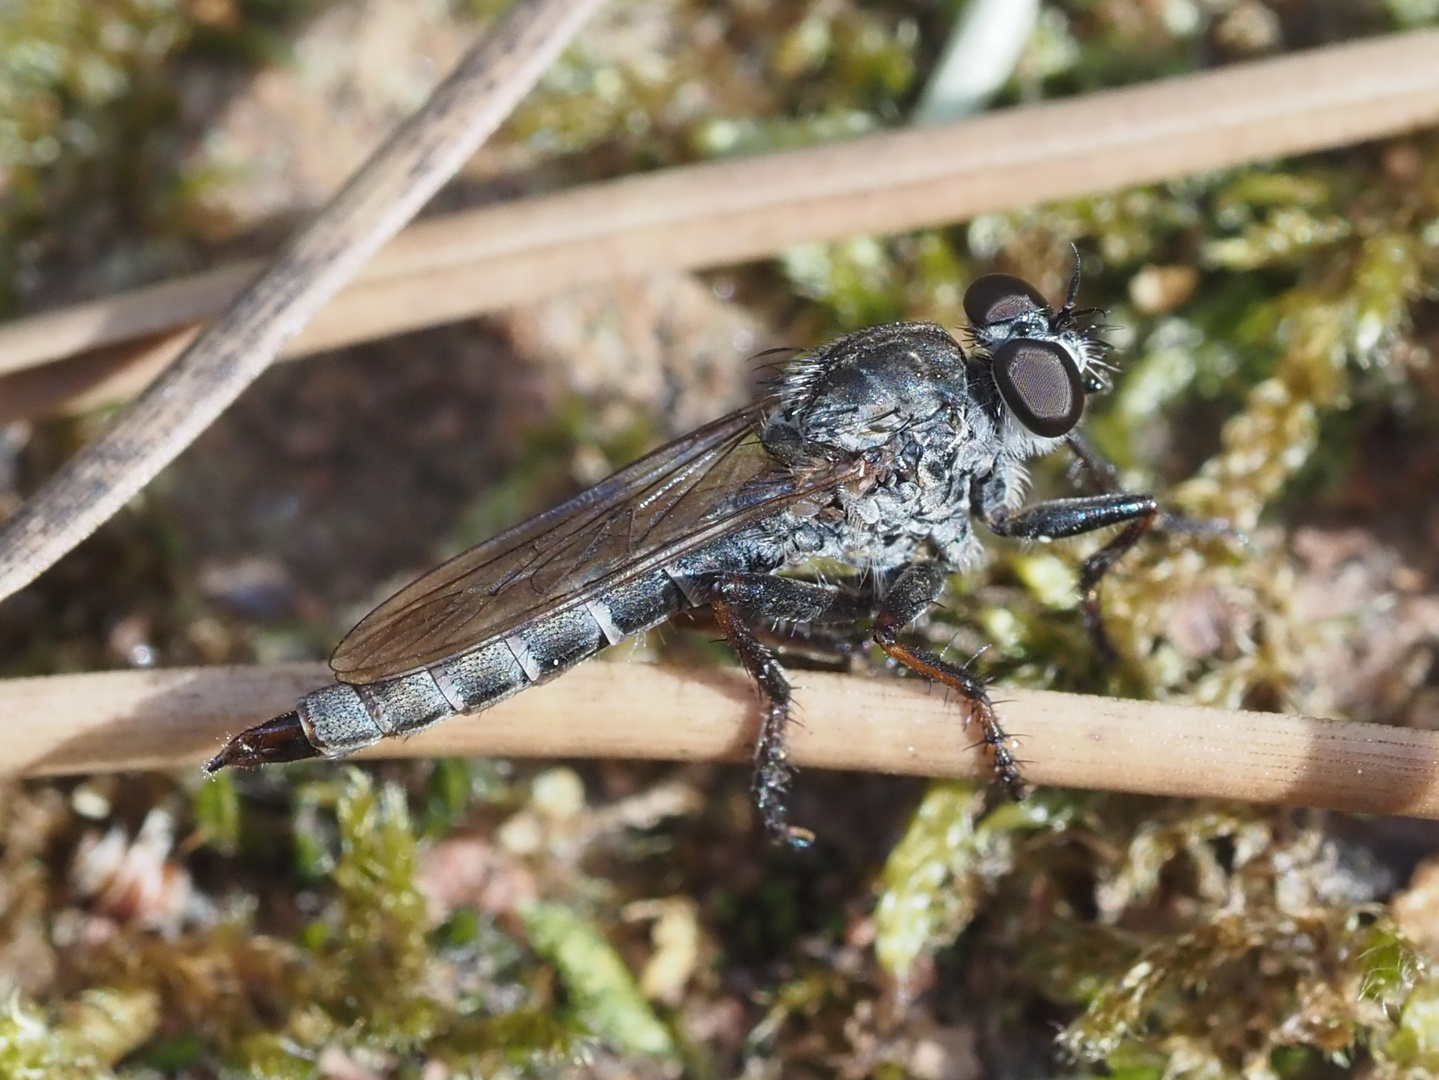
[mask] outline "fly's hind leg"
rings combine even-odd
[[[716,621],[750,676],[754,679],[764,703],[763,721],[755,749],[752,791],[761,820],[772,838],[796,847],[806,846],[814,839],[810,831],[788,825],[788,796],[794,771],[789,762],[785,732],[790,718],[791,688],[783,670],[771,651],[756,636],[750,624],[762,620],[805,622],[840,618],[849,614],[853,599],[830,587],[763,574],[713,574],[701,582],[704,599],[711,605]]]
[[[833,595],[830,605],[824,613],[798,623],[794,620],[781,620],[767,636],[761,628],[761,635],[785,662],[791,656],[803,663],[828,665],[838,670],[848,670],[852,656],[866,650],[872,638],[867,622],[877,610],[881,597],[887,589],[887,576],[870,572],[857,579],[837,581],[817,581],[804,577],[787,577],[781,580],[822,589]]]
[[[984,682],[966,670],[929,651],[912,647],[899,640],[900,632],[926,610],[942,591],[946,575],[940,567],[928,564],[913,564],[901,573],[881,603],[875,621],[873,639],[886,653],[912,670],[954,690],[966,701],[970,718],[978,723],[982,742],[988,749],[995,774],[1015,799],[1024,797],[1025,786],[1007,736],[998,719]]]

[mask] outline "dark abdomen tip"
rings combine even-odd
[[[297,712],[293,710],[249,729],[229,740],[219,753],[204,766],[204,771],[211,775],[226,767],[252,767],[265,764],[295,761],[320,756],[320,752],[309,740]]]

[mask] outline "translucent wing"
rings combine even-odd
[[[762,409],[753,407],[720,419],[657,450],[563,504],[461,554],[400,591],[364,618],[339,645],[330,662],[338,678],[349,683],[368,683],[395,677],[506,635],[529,620],[585,602],[606,587],[648,571],[776,511],[780,507],[854,475],[845,465],[801,478],[772,461],[752,435]]]

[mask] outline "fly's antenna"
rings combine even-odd
[[[1065,302],[1060,312],[1070,313],[1074,312],[1080,285],[1082,259],[1077,244],[1071,242],[1071,248],[1074,259],[1074,267],[1068,288]]]
[[[1105,332],[1116,328],[1105,324],[1096,324],[1094,320],[1105,315],[1103,309],[1093,307],[1085,308],[1075,307],[1081,282],[1082,256],[1077,244],[1071,242],[1074,266],[1063,306],[1049,317],[1052,331],[1065,331],[1075,327],[1088,346],[1097,346],[1101,349],[1108,349],[1108,343],[1100,336]]]

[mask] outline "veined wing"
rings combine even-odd
[[[649,454],[563,504],[461,554],[400,591],[369,614],[343,639],[330,661],[338,679],[353,683],[370,683],[402,675],[506,635],[537,616],[557,613],[589,600],[605,588],[647,572],[772,513],[787,504],[854,476],[852,466],[837,466],[823,473],[799,477],[775,463],[752,436],[763,409],[754,406],[721,418]]]

